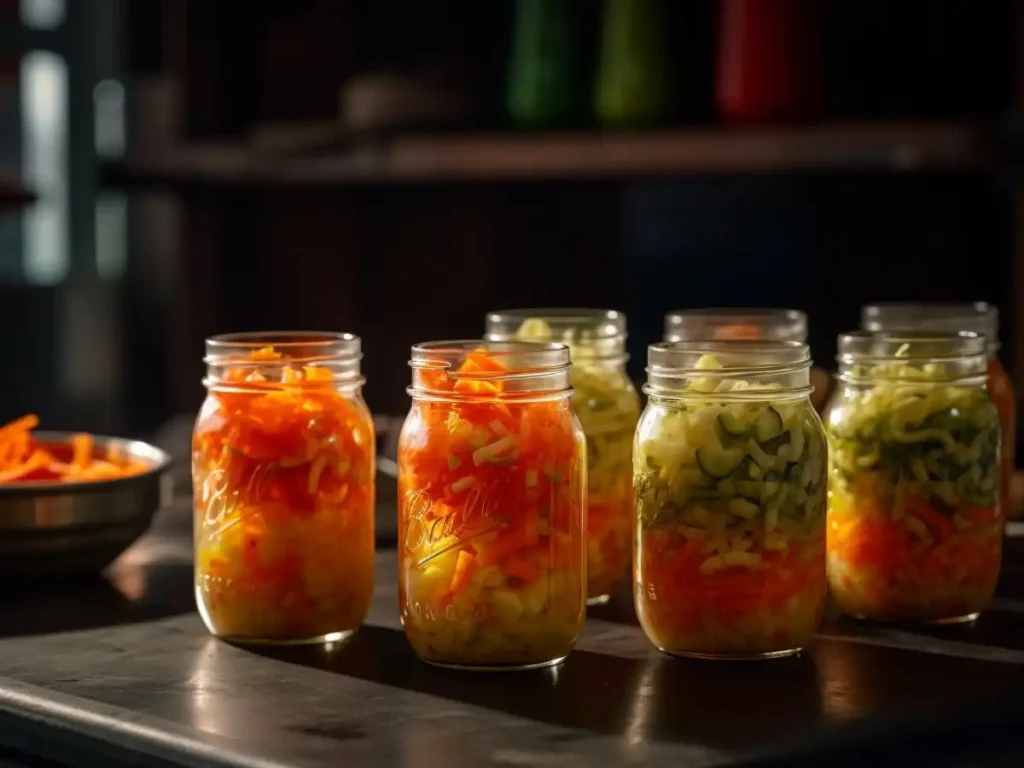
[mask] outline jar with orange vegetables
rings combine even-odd
[[[569,401],[570,356],[566,345],[519,342],[455,341],[423,343],[412,348],[412,406],[399,441],[399,595],[401,620],[411,646],[423,660],[443,667],[499,669],[543,667],[560,662],[572,650],[583,625],[585,602],[585,440]]]
[[[566,343],[572,358],[571,382],[573,389],[571,404],[583,427],[587,444],[587,563],[588,605],[606,602],[620,584],[630,563],[634,523],[631,492],[632,444],[640,409],[638,395],[626,371],[626,317],[621,313],[613,310],[565,309],[516,309],[489,313],[486,319],[486,338],[492,340],[523,340]]]
[[[272,332],[219,335],[206,340],[207,396],[194,427],[192,465],[194,496],[195,590],[199,611],[211,634],[238,642],[305,643],[343,640],[357,630],[369,609],[374,581],[374,434],[371,417],[361,395],[360,338],[346,334]]]
[[[840,609],[854,617],[888,621],[918,620],[941,622],[971,621],[991,601],[999,574],[1003,523],[999,499],[1000,418],[987,390],[986,338],[974,333],[912,332],[871,333],[863,331],[839,336],[840,387],[833,402],[827,426],[832,446],[829,487],[828,576],[834,598]]]
[[[634,490],[638,531],[635,553],[635,606],[643,631],[660,650],[675,655],[705,658],[763,658],[791,655],[808,645],[820,621],[826,593],[825,566],[826,444],[822,425],[809,400],[811,359],[806,345],[798,342],[752,341],[689,341],[651,345],[648,356],[647,406],[638,425],[634,453]]]
[[[1000,475],[1000,504],[1004,517],[1013,516],[1011,490],[1015,466],[1016,428],[1016,396],[1011,379],[999,358],[999,317],[997,308],[985,302],[977,302],[970,304],[879,304],[862,307],[862,329],[875,332],[907,330],[936,331],[970,331],[986,336],[988,363],[988,391],[1000,415],[1001,430]]]

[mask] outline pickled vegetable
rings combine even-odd
[[[483,351],[468,353],[454,380],[443,371],[427,372],[434,398],[416,400],[401,436],[399,454],[400,611],[405,632],[415,651],[425,660],[439,664],[470,667],[535,666],[558,661],[571,651],[581,629],[585,609],[583,515],[585,475],[583,436],[566,398],[526,401],[503,397],[502,363]]]
[[[214,634],[240,640],[303,641],[348,634],[358,628],[367,613],[372,595],[374,568],[374,435],[370,416],[360,397],[340,391],[329,369],[315,364],[293,365],[271,346],[254,352],[247,364],[231,364],[222,382],[213,387],[194,428],[193,453],[197,600],[205,620]]]
[[[652,403],[639,424],[634,457],[634,486],[638,525],[636,602],[641,625],[659,648],[671,653],[701,656],[761,656],[792,652],[807,644],[819,623],[826,593],[825,568],[826,449],[820,423],[806,398],[773,397],[765,389],[745,400],[735,399],[751,386],[742,379],[695,379],[688,390],[697,397]],[[715,357],[706,354],[698,363],[698,368],[719,368]]]
[[[640,410],[638,395],[620,361],[610,365],[596,358],[592,339],[567,329],[561,338],[553,338],[551,327],[542,319],[528,319],[520,328],[516,338],[538,341],[555,341],[569,345],[573,364],[571,382],[574,390],[570,401],[583,428],[587,443],[587,593],[590,598],[601,598],[615,591],[625,574],[630,561],[633,533],[633,516],[631,486],[632,444]]]
[[[912,330],[935,332],[968,332],[979,333],[985,337],[988,360],[988,392],[1000,415],[1001,447],[1000,507],[1004,516],[1012,516],[1015,510],[1012,502],[1011,489],[1015,468],[1016,428],[1016,396],[1012,381],[999,359],[999,315],[998,308],[985,302],[975,302],[968,304],[877,304],[862,307],[862,329],[873,332],[885,332],[895,330]]]
[[[123,455],[116,442],[97,449],[93,435],[85,433],[73,434],[66,443],[49,443],[41,441],[32,432],[40,422],[35,414],[28,414],[0,427],[0,485],[27,483],[72,483],[110,481],[142,474],[151,469],[150,465]]]
[[[999,575],[1003,521],[999,503],[1000,416],[983,388],[949,383],[942,364],[914,365],[908,362],[877,367],[871,387],[850,387],[832,409],[828,425],[833,447],[830,484],[828,550],[829,579],[838,607],[853,616],[883,620],[951,620],[973,616],[990,602]]]

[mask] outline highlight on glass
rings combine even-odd
[[[570,355],[566,345],[474,340],[423,343],[412,348],[412,406],[399,440],[399,596],[401,620],[409,642],[421,659],[436,665],[462,668],[507,669],[544,667],[563,661],[576,643],[585,615],[585,504],[586,482],[585,437],[570,404]]]
[[[633,521],[631,483],[633,438],[640,411],[639,397],[625,369],[628,358],[625,349],[627,335],[625,314],[612,310],[571,308],[503,310],[487,314],[485,339],[496,341],[528,341],[565,343],[569,347],[573,366],[569,377],[573,388],[571,404],[582,425],[587,444],[587,589],[589,605],[605,602],[619,587],[628,570],[632,555]]]
[[[675,655],[708,658],[766,658],[795,654],[810,642],[822,616],[826,590],[825,568],[826,446],[822,425],[810,402],[810,357],[807,345],[797,342],[749,341],[691,341],[651,345],[648,355],[647,404],[638,428],[633,459],[635,503],[638,529],[635,553],[635,605],[643,631],[660,650]]]
[[[238,642],[296,643],[337,641],[352,635],[364,620],[372,598],[374,575],[374,433],[371,416],[361,396],[360,339],[348,334],[312,332],[271,332],[219,335],[206,340],[207,396],[194,426],[192,464],[194,495],[195,591],[200,614],[211,633]]]
[[[842,611],[859,618],[892,621],[956,622],[973,620],[991,601],[1000,571],[1003,523],[999,490],[1000,418],[987,389],[987,341],[976,333],[909,332],[873,333],[863,331],[839,336],[840,387],[832,404],[827,425],[832,447],[828,518],[828,576],[834,599]]]

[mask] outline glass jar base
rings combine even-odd
[[[587,598],[586,603],[587,607],[602,605],[608,603],[611,599],[610,593],[596,596]]]
[[[699,652],[679,650],[674,650],[658,647],[658,650],[667,655],[679,658],[690,659],[724,661],[753,661],[791,657],[801,653],[804,648],[798,648],[752,653],[724,653],[720,654],[705,652]]]
[[[434,667],[461,671],[484,672],[511,672],[544,669],[558,665],[565,661],[567,655],[551,660],[526,664],[488,665],[477,665],[450,663],[421,658],[426,663]]]
[[[229,643],[239,645],[286,646],[309,645],[323,645],[348,642],[356,633],[359,627],[338,631],[334,631],[306,637],[265,637],[242,635],[236,635],[217,631],[197,586],[196,591],[198,611],[208,631],[215,637]]]

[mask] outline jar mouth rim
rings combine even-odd
[[[666,319],[684,319],[688,317],[702,318],[719,318],[732,317],[786,319],[794,321],[806,321],[806,313],[801,310],[782,308],[735,307],[702,307],[698,308],[672,310],[666,314]]]
[[[734,377],[741,373],[762,373],[809,368],[812,363],[808,344],[802,342],[792,341],[758,340],[693,339],[677,341],[664,341],[651,344],[648,348],[648,372],[654,370],[661,375],[674,374],[687,376]],[[705,355],[714,356],[724,356],[727,363],[718,368],[700,368],[688,362]],[[730,357],[737,355],[759,356],[764,362],[729,363]]]
[[[931,332],[951,332],[962,331],[979,333],[986,337],[990,348],[998,349],[999,314],[997,306],[983,301],[978,302],[948,303],[875,303],[862,306],[860,327],[868,332],[899,332],[903,329]]]
[[[906,362],[943,362],[985,357],[989,346],[988,337],[973,331],[914,330],[875,331],[861,330],[839,334],[836,360],[842,364]]]
[[[572,327],[589,332],[596,339],[614,338],[625,335],[627,319],[625,313],[612,309],[580,307],[529,307],[496,310],[486,314],[485,322],[488,326],[516,322],[521,323],[533,319],[542,320],[561,329]],[[488,335],[505,337],[512,334],[496,333],[488,331]]]
[[[917,317],[928,319],[954,316],[959,317],[971,317],[978,318],[990,316],[998,317],[998,307],[985,301],[975,302],[876,302],[863,305],[861,309],[862,315],[865,319],[875,316],[882,312],[905,312],[910,313]]]
[[[516,355],[533,354],[548,358],[550,367],[558,367],[569,362],[569,348],[565,343],[510,340],[493,340],[485,339],[461,339],[423,342],[412,345],[412,359],[409,364],[422,362],[427,364],[435,359],[440,363],[452,363],[443,358],[449,357],[454,358],[470,353],[482,352],[499,360]],[[517,368],[510,368],[507,372],[515,372]]]
[[[651,396],[695,398],[707,400],[749,400],[802,397],[810,393],[809,371],[812,364],[808,345],[802,342],[763,340],[690,340],[673,342],[659,342],[648,346],[647,382],[643,390]],[[749,385],[742,390],[717,390],[712,392],[692,391],[686,383],[695,379],[707,379],[720,382],[746,380]],[[719,367],[704,367],[699,362],[706,356],[715,357]]]
[[[214,335],[206,339],[204,361],[208,366],[227,367],[254,365],[270,368],[277,366],[316,365],[335,368],[339,374],[356,374],[362,357],[360,337],[350,333],[319,331],[285,331],[276,330],[236,332]],[[252,356],[255,352],[268,347],[279,353],[279,358],[259,359]]]
[[[559,343],[516,341],[489,341],[482,338],[425,342],[413,345],[409,365],[413,370],[413,382],[407,391],[415,397],[459,400],[526,399],[553,396],[572,391],[568,381],[571,364],[569,346]],[[476,366],[462,371],[464,363],[481,354],[501,367]],[[442,386],[428,377],[429,372],[441,373],[452,387]],[[483,390],[459,391],[460,381],[483,386]]]
[[[664,316],[664,340],[669,341],[686,341],[700,338],[699,334],[714,333],[715,329],[722,331],[733,325],[751,325],[766,328],[765,333],[759,333],[757,338],[773,341],[787,341],[806,342],[808,322],[806,313],[801,310],[782,308],[732,307],[705,307],[690,309],[676,309]],[[723,341],[741,337],[730,337],[723,334],[719,339]]]
[[[322,331],[300,330],[294,331],[274,330],[272,331],[253,331],[233,332],[213,335],[206,339],[207,349],[248,348],[259,348],[267,346],[279,347],[318,346],[326,346],[343,344],[359,346],[360,337],[350,333]]]

